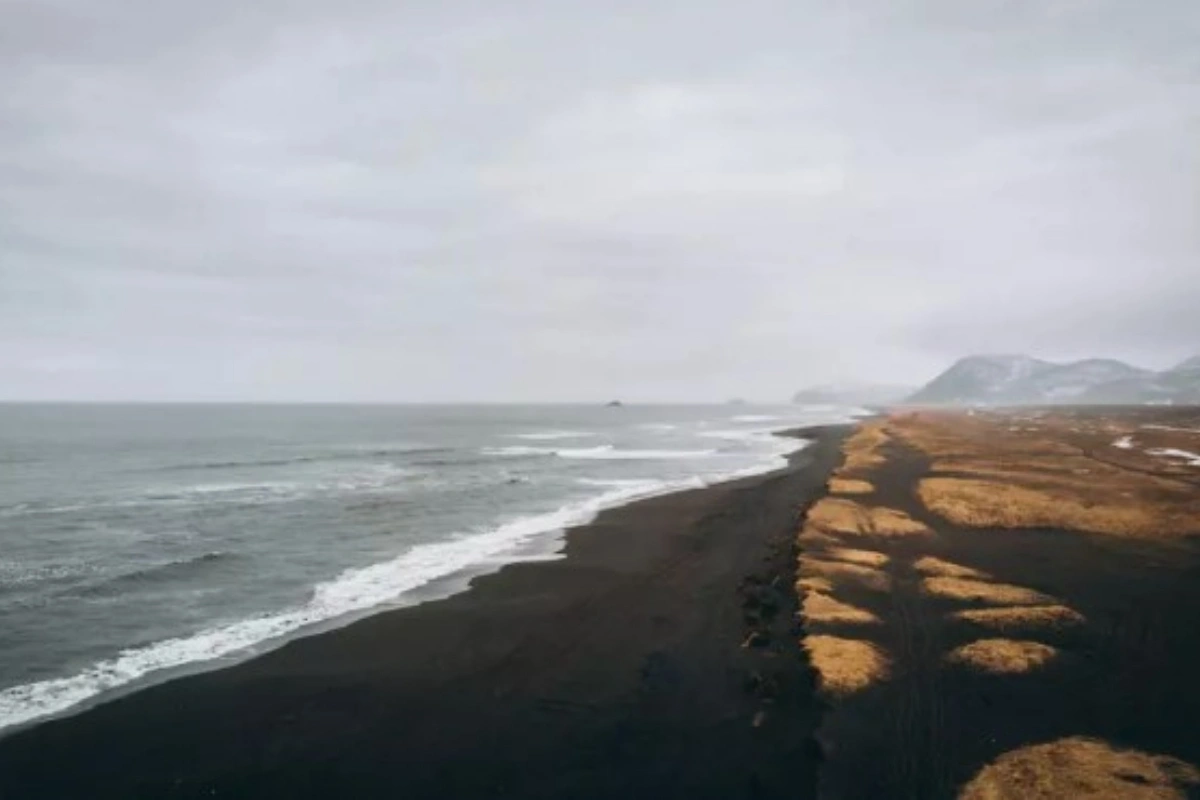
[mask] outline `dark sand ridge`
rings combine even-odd
[[[1179,527],[1150,536],[1141,524],[1126,535],[1047,528],[960,527],[931,512],[917,498],[918,483],[930,470],[931,458],[887,430],[871,434],[880,458],[859,455],[857,469],[841,471],[843,477],[868,479],[875,491],[851,498],[866,508],[889,507],[927,525],[931,536],[900,536],[806,528],[801,538],[801,572],[807,559],[827,560],[832,547],[869,550],[887,557],[880,579],[865,581],[828,569],[814,585],[822,594],[870,615],[867,625],[839,606],[827,621],[805,620],[806,635],[869,645],[886,666],[855,692],[827,691],[833,702],[819,733],[826,760],[820,772],[821,798],[1037,798],[1042,797],[1159,798],[1197,796],[1200,759],[1200,613],[1200,546]],[[1065,416],[1070,423],[1035,435],[1074,445],[1063,452],[1076,459],[1080,443],[1107,460],[1108,424],[1119,430],[1163,419],[1141,411],[1106,421],[1079,411]],[[1133,497],[1178,506],[1192,497],[1176,488],[1182,471],[1174,464],[1165,471],[1170,484],[1163,492],[1149,484]],[[1008,469],[1023,463],[1018,449],[997,455]],[[1129,469],[1160,469],[1144,458],[1124,456]],[[986,461],[989,437],[982,437],[972,458]],[[1168,521],[1176,519],[1161,507],[1146,513]],[[1056,491],[1070,484],[1058,479],[1045,484]],[[1179,411],[1162,411],[1175,420]]]
[[[808,431],[815,443],[793,457],[790,469],[710,488],[651,499],[605,513],[568,534],[565,561],[511,565],[453,598],[377,615],[339,630],[302,639],[240,665],[173,681],[0,739],[0,798],[302,797],[411,798],[813,797],[817,775],[814,735],[821,711],[794,628],[794,538],[798,510],[819,494],[839,457],[841,428]]]

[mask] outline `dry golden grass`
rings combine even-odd
[[[932,533],[929,528],[922,523],[913,519],[906,513],[899,510],[883,507],[870,508],[871,524],[870,534],[889,536],[926,535]]]
[[[923,575],[982,580],[990,580],[990,576],[983,572],[931,556],[926,556],[914,562],[914,568]]]
[[[921,479],[918,491],[920,499],[932,511],[958,525],[976,527],[1022,528],[1029,527],[1052,527],[1128,536],[1152,536],[1170,533],[1200,532],[1200,522],[1185,505],[1176,507],[1136,502],[1117,494],[1098,501],[1071,491],[1023,486],[1012,483],[989,480],[938,477]]]
[[[996,638],[979,640],[955,649],[945,657],[949,663],[963,665],[994,674],[1018,674],[1030,672],[1046,664],[1057,656],[1058,652],[1055,648],[1038,642]]]
[[[802,545],[804,549],[828,546],[837,546],[841,544],[841,540],[811,525],[805,525],[797,539],[798,543]]]
[[[800,578],[824,578],[830,581],[836,586],[846,583],[853,583],[876,591],[887,592],[890,588],[890,580],[888,575],[880,570],[862,565],[805,557],[800,560]]]
[[[1003,528],[1052,527],[1128,537],[1165,537],[1200,534],[1200,493],[1193,475],[1156,462],[1139,447],[1124,449],[1111,447],[1117,436],[1137,430],[1131,411],[1104,417],[1088,417],[1062,412],[1032,416],[998,412],[969,414],[945,412],[896,415],[889,422],[889,431],[898,439],[931,457],[934,476],[921,481],[918,494],[927,508],[961,526]]]
[[[1187,797],[1188,788],[1200,784],[1200,772],[1193,766],[1175,758],[1130,750],[1120,750],[1102,741],[1080,737],[1073,737],[1045,744],[1029,746],[1005,754],[981,770],[960,792],[959,800],[1137,800],[1175,800]]]
[[[807,518],[808,526],[822,532],[849,535],[901,536],[931,534],[926,526],[910,517],[902,511],[884,507],[868,507],[848,499],[827,497],[822,499],[811,508]]]
[[[880,621],[878,617],[866,610],[837,600],[823,593],[810,591],[806,595],[802,604],[802,612],[806,620],[817,623],[875,624]]]
[[[833,477],[828,481],[828,489],[831,494],[852,495],[859,495],[874,493],[874,486],[869,482],[865,480],[849,478]]]
[[[887,555],[875,551],[840,547],[831,547],[820,554],[822,558],[877,568],[881,568],[887,565],[890,559]]]
[[[1000,631],[1034,628],[1061,628],[1082,624],[1086,621],[1083,615],[1073,609],[1060,605],[1047,605],[1045,606],[1028,606],[1009,608],[995,608],[966,610],[955,613],[953,618]]]
[[[886,462],[880,450],[890,439],[886,429],[887,422],[881,419],[861,423],[843,445],[844,462],[838,473],[843,476],[855,474],[872,469]]]
[[[820,690],[834,696],[845,696],[861,690],[888,677],[890,670],[890,661],[884,652],[872,643],[824,635],[809,635],[802,642],[820,678]]]
[[[796,583],[796,593],[802,596],[807,592],[813,592],[832,593],[834,590],[834,586],[830,578],[813,576],[799,579]]]
[[[950,577],[929,577],[922,580],[922,589],[928,594],[939,597],[972,602],[985,602],[1000,605],[1047,605],[1054,604],[1054,599],[1031,589],[1013,585]]]

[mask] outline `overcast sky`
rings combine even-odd
[[[919,383],[967,352],[1022,352],[1053,359],[1105,354],[1160,368],[1200,351],[1200,10],[1197,0],[787,0],[394,2],[387,0],[0,0],[0,398],[405,401],[785,398],[806,384],[848,380]]]

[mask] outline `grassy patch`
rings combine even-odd
[[[834,696],[845,696],[861,690],[888,677],[890,670],[890,660],[881,648],[867,642],[824,635],[810,635],[802,641],[820,678],[820,690]]]
[[[954,618],[987,628],[1002,631],[1033,628],[1061,628],[1082,624],[1086,621],[1082,614],[1064,605],[1052,605],[1005,608],[974,609],[961,611],[954,614]]]
[[[843,446],[844,462],[839,471],[839,476],[849,476],[868,471],[885,463],[885,459],[881,452],[882,447],[891,439],[886,429],[886,420],[874,420],[860,424],[852,435],[848,438]]]
[[[983,572],[931,556],[925,556],[915,562],[913,566],[919,572],[927,576],[935,576],[981,580],[990,580],[990,576]]]
[[[796,584],[796,592],[802,596],[807,592],[833,593],[835,587],[830,579],[826,577],[810,576],[798,580]]]
[[[829,492],[833,494],[846,495],[858,495],[871,494],[876,489],[869,481],[851,478],[834,477],[829,480],[828,485]]]
[[[1200,534],[1200,493],[1196,479],[1168,464],[1158,464],[1139,447],[1119,448],[1112,446],[1120,434],[1129,440],[1130,413],[1082,416],[1063,412],[1048,414],[922,412],[892,417],[888,431],[931,458],[933,475],[921,481],[918,495],[927,508],[959,526],[1007,528],[1049,527],[1131,537],[1167,537]]]
[[[843,583],[853,583],[876,591],[887,592],[890,588],[890,580],[887,574],[875,568],[855,564],[805,557],[800,560],[800,578],[824,578],[836,586]]]
[[[1189,509],[1191,503],[1179,506],[1163,504],[1142,503],[1118,493],[1095,497],[1063,487],[1034,487],[993,480],[934,477],[921,479],[918,491],[920,499],[932,511],[960,526],[1012,528],[1051,527],[1127,536],[1151,536],[1175,533],[1200,532],[1200,521]]]
[[[996,638],[976,641],[955,649],[945,657],[949,663],[967,666],[978,670],[995,674],[1019,674],[1029,672],[1044,665],[1056,657],[1059,652],[1054,648],[1038,642]]]
[[[899,510],[880,506],[865,506],[849,499],[828,497],[821,500],[810,509],[807,523],[821,532],[854,535],[900,536],[930,534],[930,530],[923,524]]]
[[[880,621],[878,617],[866,610],[837,600],[821,592],[807,592],[802,605],[802,612],[806,620],[817,623],[875,624]]]
[[[881,568],[887,565],[890,559],[887,555],[875,551],[840,547],[833,547],[820,553],[823,558],[877,568]]]
[[[830,547],[841,545],[841,540],[811,525],[806,525],[802,530],[797,540],[803,549]]]
[[[1001,605],[1047,605],[1055,603],[1053,599],[1032,589],[1013,585],[950,577],[929,577],[922,580],[922,590],[928,594],[939,597],[971,602],[983,602]]]
[[[1200,772],[1193,766],[1172,757],[1116,748],[1099,740],[1080,737],[1073,737],[1049,743],[1030,746],[1006,753],[980,771],[961,791],[958,800],[1058,800],[1062,798],[1089,798],[1093,800],[1169,800],[1187,797],[1189,788],[1200,784]]]

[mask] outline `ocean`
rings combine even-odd
[[[857,410],[827,407],[663,406],[439,406],[35,405],[0,405],[0,732],[184,672],[239,660],[294,637],[349,621],[373,611],[436,599],[464,589],[470,578],[515,561],[557,558],[564,528],[590,520],[598,511],[649,496],[775,469],[801,442],[772,436],[773,429],[847,421]]]

